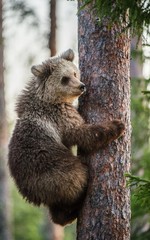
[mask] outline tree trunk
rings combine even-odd
[[[6,118],[5,109],[4,90],[3,65],[3,48],[2,27],[2,0],[0,0],[0,239],[4,240],[8,240],[12,239],[11,236],[10,226],[9,221],[9,213],[10,215],[8,201],[9,201],[8,190],[8,174],[6,165],[7,159],[6,155],[7,143],[7,129]]]
[[[140,62],[140,57],[138,56],[136,57],[132,59],[131,58],[130,65],[130,77],[133,78],[139,78],[143,79],[143,64],[141,60]],[[142,51],[142,40],[140,39],[140,42],[139,40],[138,38],[136,37],[135,37],[131,39],[131,52],[134,51]],[[138,42],[138,46],[137,48],[137,40]]]
[[[56,54],[56,0],[51,0],[50,3],[50,19],[51,23],[50,32],[49,47],[50,48],[51,56],[55,56]]]
[[[126,131],[124,136],[113,142],[106,149],[100,149],[98,153],[88,156],[89,172],[89,181],[87,195],[77,223],[77,240],[130,240],[130,197],[129,190],[126,186],[126,180],[124,174],[129,171],[130,167],[130,106],[130,85],[129,76],[130,54],[130,41],[128,33],[121,33],[122,26],[115,25],[110,28],[107,23],[107,19],[103,19],[102,24],[99,25],[98,19],[92,11],[91,5],[88,5],[85,9],[79,12],[79,54],[81,75],[82,77],[81,81],[86,83],[87,91],[80,100],[79,105],[79,111],[87,123],[99,123],[103,124],[114,119],[120,119],[126,124]],[[79,8],[82,2],[79,0]]]

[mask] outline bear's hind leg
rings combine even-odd
[[[60,146],[53,150],[53,154],[49,154],[49,152],[44,153],[44,157],[39,155],[39,161],[45,166],[41,169],[41,173],[37,179],[34,191],[40,198],[41,203],[48,207],[52,215],[52,218],[54,222],[59,224],[64,225],[71,222],[76,218],[78,214],[78,210],[80,209],[86,194],[87,185],[88,179],[88,170],[87,165],[83,164],[80,158],[72,155],[70,151],[65,148],[60,150]],[[39,166],[38,161],[37,164]]]
[[[63,206],[63,208],[59,206],[53,206],[49,208],[51,217],[53,222],[62,226],[65,226],[66,224],[70,224],[78,217],[79,209],[80,208],[74,208],[73,210],[73,206],[71,209],[69,206]]]

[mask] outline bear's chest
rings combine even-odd
[[[66,128],[67,131],[67,128],[72,128],[82,125],[84,122],[82,118],[76,109],[72,106],[65,105],[61,110],[61,121],[62,127],[63,125],[65,129]]]

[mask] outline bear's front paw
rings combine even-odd
[[[112,128],[117,138],[123,135],[125,130],[125,126],[123,122],[119,120],[113,120],[111,123]]]

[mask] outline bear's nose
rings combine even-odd
[[[84,85],[83,83],[79,85],[81,86],[79,87],[82,92],[86,91],[85,83]]]

